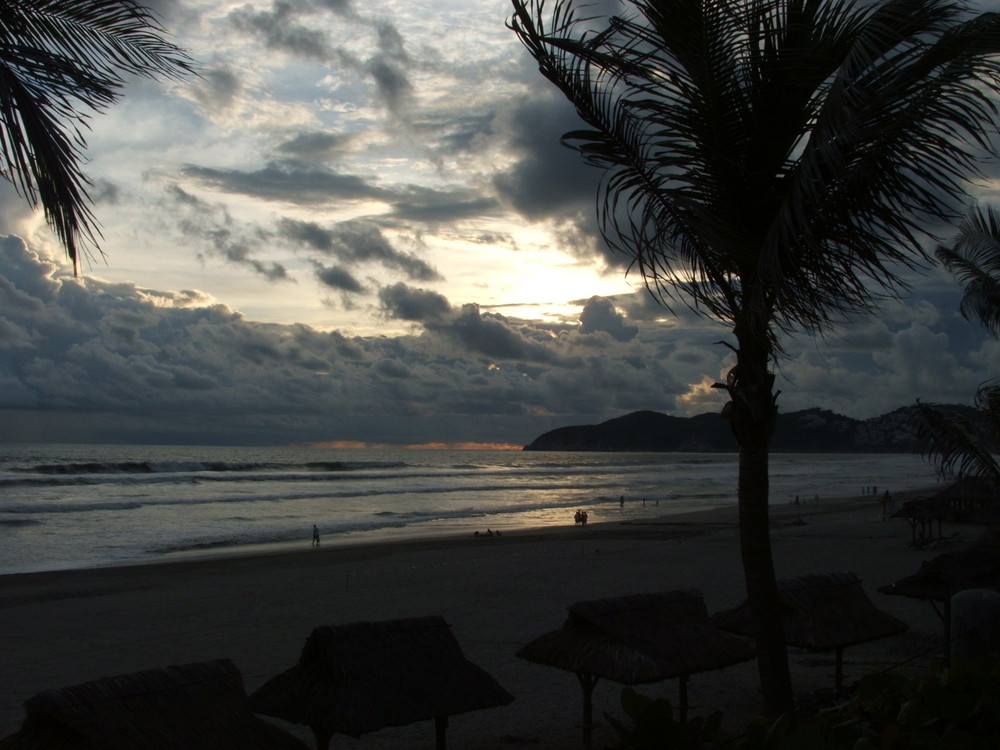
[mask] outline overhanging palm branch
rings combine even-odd
[[[997,460],[997,455],[1000,450],[1000,381],[992,381],[979,388],[975,401],[981,421],[974,421],[954,411],[930,404],[918,403],[921,419],[918,430],[921,454],[936,465],[937,471],[942,478],[951,479],[969,477],[988,478],[1000,484],[1000,464]]]
[[[96,248],[99,232],[87,191],[90,184],[80,165],[86,142],[83,134],[92,113],[105,109],[115,102],[131,76],[178,78],[193,70],[187,55],[166,39],[166,33],[149,10],[133,0],[1,0],[0,5],[0,172],[32,206],[42,205],[46,219],[66,249],[75,266],[90,248]]]
[[[1000,484],[1000,465],[997,461],[997,454],[1000,450],[1000,379],[984,383],[977,392],[975,402],[981,424],[977,424],[958,414],[934,405],[918,403],[921,421],[918,427],[921,454],[937,466],[938,473],[945,478],[970,477],[987,477]],[[1000,213],[992,207],[973,206],[961,222],[952,247],[939,246],[935,254],[965,288],[959,309],[966,319],[977,318],[995,337],[1000,338]]]
[[[960,311],[966,319],[976,318],[986,326],[994,336],[1000,338],[1000,214],[995,207],[990,206],[985,208],[974,207],[962,221],[953,247],[938,247],[936,255],[964,287],[964,295],[960,304]]]
[[[577,3],[515,0],[511,26],[539,63],[541,72],[565,93],[590,128],[565,134],[564,141],[606,172],[598,207],[604,238],[611,247],[629,255],[651,289],[665,302],[679,298],[728,323],[754,309],[781,329],[822,328],[844,313],[872,311],[882,297],[906,289],[893,266],[923,264],[927,224],[955,219],[978,156],[993,148],[981,127],[997,114],[990,93],[999,87],[1000,24],[993,14],[970,19],[959,5],[937,0],[901,0],[870,6],[847,1],[773,0],[626,0],[627,13],[608,20],[577,14]]]

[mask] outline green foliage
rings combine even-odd
[[[621,691],[621,707],[631,724],[626,724],[606,712],[605,717],[614,729],[623,750],[663,750],[667,748],[692,748],[705,747],[705,743],[716,735],[723,714],[717,712],[706,719],[698,717],[691,720],[685,725],[675,719],[670,702],[662,698],[653,698],[640,694],[629,686]]]
[[[993,665],[988,668],[978,664],[960,664],[926,676],[913,677],[875,673],[862,679],[854,699],[844,707],[807,716],[784,716],[772,723],[755,723],[749,726],[739,741],[724,746],[746,750],[978,750],[1000,746],[1000,671]]]

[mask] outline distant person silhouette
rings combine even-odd
[[[316,547],[320,546],[320,536],[319,531],[316,525],[314,523],[313,527],[312,538],[312,546]]]

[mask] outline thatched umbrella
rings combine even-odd
[[[979,522],[994,516],[1000,497],[1000,487],[995,479],[988,477],[963,477],[952,482],[931,496],[929,502],[946,507],[950,515],[960,520]]]
[[[944,622],[946,644],[950,641],[950,606],[952,595],[968,589],[986,589],[1000,591],[1000,529],[991,529],[984,532],[968,547],[939,555],[929,560],[922,562],[918,571],[893,583],[879,588],[880,593],[888,594],[928,600]]]
[[[332,735],[337,731],[356,737],[381,728],[434,719],[436,726],[436,747],[443,750],[448,716],[508,704],[514,699],[489,674],[466,659],[444,618],[436,616],[377,622],[365,622],[315,628],[306,642],[297,665],[268,681],[250,696],[250,705],[255,711],[311,727],[320,750],[327,748]]]
[[[932,539],[935,522],[937,526],[939,539],[942,535],[942,522],[952,512],[946,500],[930,498],[922,501],[911,501],[904,503],[902,507],[891,515],[891,518],[902,519],[908,522],[911,527],[911,542],[913,546],[924,545]],[[918,526],[920,530],[919,539],[917,532]]]
[[[43,691],[25,702],[26,718],[20,731],[0,741],[2,750],[221,750],[306,750],[307,746],[292,735],[254,715],[248,705],[240,673],[229,660],[221,660],[142,671],[137,673],[105,678],[72,687]]]
[[[629,685],[652,683],[675,677],[680,677],[680,714],[682,722],[686,720],[687,706],[686,683],[689,675],[721,668],[752,659],[755,651],[744,642],[720,632],[710,621],[701,593],[695,590],[644,594],[581,602],[569,606],[569,617],[561,628],[538,637],[517,651],[517,657],[576,673],[583,690],[583,718],[584,748],[591,748],[592,714],[592,694],[598,679],[603,678]]]
[[[835,687],[840,690],[843,679],[843,652],[846,647],[902,633],[909,628],[904,622],[876,608],[862,588],[860,580],[854,573],[810,574],[776,582],[784,612],[783,618],[785,641],[788,645],[815,651],[836,651]],[[753,635],[749,605],[745,602],[740,606],[714,614],[712,620],[721,629],[749,636]]]

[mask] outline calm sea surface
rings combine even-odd
[[[319,526],[323,545],[394,538],[571,524],[576,509],[587,510],[591,521],[639,518],[735,504],[736,454],[682,454],[395,450],[339,450],[301,447],[249,448],[153,446],[0,445],[0,574],[145,562],[171,556],[248,551],[275,545],[310,545],[312,524]],[[772,456],[772,503],[788,503],[796,496],[826,499],[858,495],[870,485],[896,490],[934,485],[933,468],[915,456],[779,454]]]

